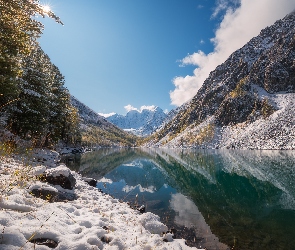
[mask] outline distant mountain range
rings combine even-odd
[[[257,37],[253,38],[244,46],[235,52],[222,64],[212,71],[192,100],[179,107],[174,116],[164,123],[161,127],[144,146],[151,147],[202,148],[258,149],[295,149],[295,28],[295,11],[271,26],[263,29]]]
[[[114,114],[105,118],[110,122],[119,127],[136,135],[141,136],[146,136],[152,134],[163,122],[167,116],[162,109],[158,107],[155,107],[151,109],[143,109],[140,111],[136,110],[132,110],[128,112],[125,116],[117,114]]]

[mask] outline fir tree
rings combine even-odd
[[[12,132],[19,135],[24,138],[32,139],[39,145],[49,145],[55,142],[60,138],[66,141],[73,142],[78,134],[78,120],[77,111],[70,105],[70,95],[68,91],[64,86],[65,81],[63,76],[57,67],[51,62],[49,58],[38,45],[29,56],[23,59],[23,76],[18,80],[19,84],[19,98],[11,108],[9,119],[9,123],[11,127]]]
[[[46,11],[40,4],[38,0],[0,0],[0,112],[9,104],[12,103],[18,99],[18,79],[22,74],[21,67],[22,69],[22,58],[30,53],[31,50],[37,43],[36,39],[42,34],[43,26],[41,22],[37,21],[36,17],[47,15],[54,19],[58,22],[61,23],[60,19],[54,15],[51,11]]]
[[[54,19],[57,23],[62,23],[59,18],[55,16],[53,12],[46,10],[40,4],[38,0],[0,0],[0,115],[7,117],[7,123],[12,132],[22,137],[36,141],[38,145],[49,145],[61,139],[71,142],[79,139],[78,123],[79,123],[77,111],[70,105],[70,96],[68,91],[64,86],[64,78],[57,67],[53,65],[49,58],[38,45],[37,39],[42,34],[43,24],[37,18],[48,16]]]

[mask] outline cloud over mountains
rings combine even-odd
[[[147,110],[154,111],[156,107],[155,105],[147,106],[146,105],[142,106],[138,109],[129,104],[125,106],[124,107],[127,112],[128,112],[132,110],[135,110],[141,113],[143,109],[144,110]]]
[[[295,9],[295,0],[237,0],[218,0],[215,10],[213,11],[212,18],[215,18],[222,10],[225,13],[219,26],[215,33],[215,37],[210,40],[214,45],[214,51],[208,54],[206,54],[201,50],[185,57],[181,61],[181,65],[192,65],[197,66],[192,75],[188,75],[184,77],[180,76],[175,77],[173,81],[175,88],[170,94],[171,103],[174,105],[179,106],[188,101],[194,96],[202,85],[204,81],[217,66],[222,63],[236,50],[240,48],[249,41],[252,37],[257,36],[262,29],[272,24],[277,20],[282,18]]]

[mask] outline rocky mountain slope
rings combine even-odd
[[[276,22],[271,26],[262,30],[258,36],[252,39],[244,46],[235,52],[222,64],[215,69],[204,82],[202,87],[191,101],[180,107],[176,116],[153,135],[145,146],[182,147],[209,148],[233,148],[256,149],[295,149],[295,63],[295,12],[292,12],[283,19]]]
[[[136,135],[143,136],[149,135],[157,129],[163,122],[166,118],[167,116],[163,111],[162,109],[158,107],[154,107],[153,109],[144,109],[140,111],[134,110],[129,111],[125,116],[117,114],[115,114],[106,118],[108,121],[121,128],[125,130],[125,131],[129,131]]]
[[[78,99],[71,95],[71,102],[73,106],[77,108],[80,118],[80,127],[82,134],[82,143],[90,144],[100,146],[134,146],[136,143],[136,137],[133,135],[122,130],[106,120],[105,118],[99,115],[94,111],[84,104],[79,101]]]
[[[71,97],[71,101],[72,105],[78,109],[78,112],[81,119],[82,124],[84,125],[89,124],[87,125],[92,124],[101,125],[106,128],[112,126],[106,119],[98,114],[90,108],[78,100],[76,97],[72,96]]]

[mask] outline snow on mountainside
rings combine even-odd
[[[71,96],[71,101],[72,105],[78,109],[78,112],[80,117],[83,121],[85,123],[95,124],[99,123],[104,125],[106,126],[110,125],[106,120],[105,118],[99,115],[94,111],[87,106],[81,102],[76,98],[73,96]]]
[[[153,109],[143,109],[140,111],[136,110],[132,110],[128,112],[125,116],[117,114],[115,114],[106,118],[108,121],[121,128],[125,130],[133,133],[137,135],[142,136],[149,135],[159,127],[163,122],[167,116],[163,111],[162,109],[158,107],[154,107]]]
[[[212,148],[273,149],[295,149],[295,28],[295,11],[273,25],[262,30],[258,36],[252,39],[244,46],[235,52],[222,64],[212,71],[192,100],[180,107],[175,117],[163,125],[161,129],[156,132],[146,146],[177,147]]]

